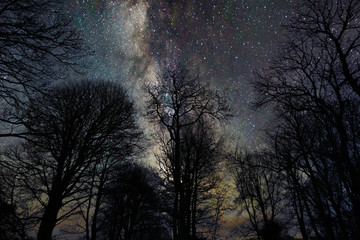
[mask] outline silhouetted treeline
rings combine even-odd
[[[216,190],[221,180],[217,172],[217,165],[220,161],[221,141],[215,138],[214,121],[225,118],[229,111],[225,96],[201,82],[200,78],[190,73],[186,67],[178,63],[165,65],[160,69],[158,77],[160,85],[146,85],[145,90],[149,96],[148,115],[163,134],[155,139],[161,142],[158,156],[160,171],[138,165],[134,159],[139,157],[138,153],[142,151],[144,138],[137,125],[135,107],[121,85],[112,82],[99,80],[67,80],[70,75],[82,78],[78,70],[88,70],[81,63],[82,57],[87,57],[88,51],[70,20],[61,11],[63,1],[3,1],[0,6],[0,24],[2,53],[1,68],[2,138],[10,141],[1,148],[1,179],[2,239],[27,239],[36,234],[38,240],[55,237],[54,229],[59,225],[68,233],[82,233],[85,239],[154,239],[154,235],[167,239],[172,233],[175,239],[195,238],[203,234],[216,236],[223,208],[222,194]]]
[[[273,112],[273,118],[260,145],[247,149],[229,149],[218,127],[233,115],[226,94],[212,87],[178,59],[160,64],[156,78],[144,82],[145,112],[138,113],[131,98],[120,84],[109,81],[84,79],[79,71],[87,71],[81,60],[90,54],[71,22],[61,11],[62,1],[4,1],[0,2],[0,79],[1,121],[0,178],[0,239],[21,240],[29,239],[48,240],[67,234],[88,240],[104,239],[119,240],[148,239],[221,239],[225,234],[275,240],[290,239],[300,235],[304,239],[360,239],[360,231],[360,2],[356,0],[302,0],[287,27],[287,37],[268,68],[259,70],[253,83],[257,96],[254,107]],[[138,123],[138,115],[145,115],[155,133],[151,140],[146,138]],[[148,141],[154,143],[155,168],[142,163],[147,157],[144,153]],[[225,229],[223,223],[236,210],[242,222],[232,231]],[[236,196],[229,192],[231,182]]]

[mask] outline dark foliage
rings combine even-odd
[[[27,239],[26,233],[24,231],[23,224],[16,214],[16,207],[13,205],[6,202],[3,196],[4,195],[1,191],[0,194],[0,240],[23,240]]]
[[[264,225],[260,230],[259,234],[262,240],[287,240],[292,239],[284,233],[284,226],[279,223],[275,221],[271,221]]]
[[[106,187],[104,197],[104,204],[100,214],[100,224],[99,229],[100,239],[117,240],[155,239],[170,239],[166,221],[166,216],[163,210],[163,202],[162,195],[159,188],[161,180],[159,176],[153,170],[134,164],[124,166],[117,170],[111,181]]]

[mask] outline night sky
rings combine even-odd
[[[153,80],[158,69],[158,62],[170,59],[177,59],[197,69],[204,82],[208,81],[215,87],[228,91],[236,117],[229,124],[226,131],[228,136],[238,138],[245,144],[254,144],[259,136],[260,130],[266,122],[268,113],[259,111],[255,112],[249,109],[249,104],[253,98],[250,83],[254,69],[266,66],[283,39],[284,29],[280,26],[286,23],[292,15],[291,8],[295,6],[297,0],[141,0],[72,0],[66,3],[65,9],[74,20],[89,45],[95,52],[93,58],[94,64],[90,73],[90,77],[121,81],[135,98],[138,105],[142,106],[142,98],[141,85],[144,80]]]

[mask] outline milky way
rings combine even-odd
[[[255,143],[260,128],[266,123],[267,113],[251,111],[248,107],[253,97],[249,83],[254,69],[264,67],[272,57],[277,47],[283,38],[284,29],[280,26],[286,23],[292,14],[291,7],[295,6],[295,1],[289,0],[166,0],[119,0],[115,1],[107,0],[72,0],[67,3],[65,10],[71,15],[87,42],[95,51],[93,68],[90,73],[91,77],[115,80],[120,81],[127,86],[141,106],[142,96],[140,87],[143,80],[154,78],[158,63],[167,59],[178,59],[197,69],[204,81],[208,81],[215,87],[226,90],[232,100],[232,105],[237,117],[232,121],[228,130],[248,144]]]

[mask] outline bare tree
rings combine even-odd
[[[221,212],[222,208],[221,195],[219,191],[219,184],[224,182],[219,172],[222,159],[222,141],[215,140],[215,134],[208,124],[202,121],[200,121],[185,129],[182,135],[181,158],[181,171],[180,173],[182,189],[180,193],[179,208],[184,217],[183,228],[184,233],[188,239],[200,236],[208,236],[213,232],[217,232],[216,228],[222,213]],[[173,164],[173,145],[169,144],[167,138],[158,139],[161,144],[161,154],[157,155],[158,163],[167,188],[174,197]],[[201,232],[197,231],[201,228]]]
[[[331,127],[327,124],[328,119],[314,118],[313,114],[298,113],[289,111],[285,120],[280,127],[270,133],[271,139],[275,152],[278,168],[282,170],[286,175],[287,181],[287,192],[291,199],[299,224],[304,239],[308,239],[311,234],[315,234],[318,237],[324,237],[337,239],[339,236],[346,239],[357,233],[355,227],[349,228],[349,222],[354,222],[355,219],[350,210],[352,206],[351,200],[346,192],[346,183],[343,182],[342,177],[333,158],[338,149],[335,147],[338,143],[337,137],[330,135],[328,131]]]
[[[300,3],[295,16],[288,26],[288,39],[273,62],[269,69],[259,75],[255,87],[259,94],[258,105],[263,106],[269,104],[275,107],[280,125],[278,129],[270,133],[274,151],[281,163],[284,170],[288,175],[289,187],[303,236],[306,239],[309,232],[328,239],[351,239],[359,237],[360,221],[358,214],[352,214],[359,211],[360,203],[359,181],[360,165],[359,131],[357,129],[360,120],[359,103],[359,78],[360,24],[358,20],[360,15],[360,2],[351,0],[342,1],[334,0],[305,0]],[[306,229],[306,221],[311,230]]]
[[[63,8],[64,1],[60,0],[3,0],[0,4],[0,98],[2,107],[0,121],[6,123],[17,124],[15,120],[8,116],[7,104],[12,104],[23,100],[24,95],[38,90],[56,80],[65,78],[70,69],[79,72],[83,66],[81,58],[85,57],[89,53],[86,48],[76,29],[72,24],[68,16],[65,15]],[[8,132],[4,132],[0,136],[16,135],[12,131],[13,124]]]
[[[211,214],[216,214],[210,206],[210,202],[215,199],[216,190],[223,181],[222,177],[219,173],[222,160],[222,141],[216,139],[214,130],[206,122],[199,120],[200,121],[192,126],[183,133],[183,142],[181,150],[182,156],[182,165],[181,178],[183,187],[182,198],[183,200],[180,204],[181,211],[185,215],[185,231],[195,239],[197,236],[197,229],[202,228],[203,230],[208,229],[205,234],[209,235],[211,226],[210,222],[215,217]]]
[[[106,159],[121,159],[128,154],[139,135],[135,122],[135,113],[132,103],[121,86],[110,82],[92,81],[79,81],[60,87],[56,87],[48,92],[31,97],[28,103],[19,109],[17,117],[26,128],[30,135],[26,136],[22,149],[13,152],[5,162],[13,171],[18,173],[18,180],[28,194],[39,203],[42,212],[39,216],[41,221],[38,233],[38,239],[51,239],[52,231],[56,225],[78,211],[78,206],[85,202],[88,197],[89,181],[93,173],[93,169]]]
[[[0,239],[19,239],[23,240],[28,239],[29,232],[31,232],[36,221],[33,216],[32,212],[37,207],[22,200],[27,199],[20,196],[24,196],[24,192],[19,191],[17,179],[18,179],[18,173],[13,171],[7,164],[6,158],[1,154],[2,159],[0,161],[0,209],[1,221],[0,225],[1,230]]]
[[[229,202],[230,185],[227,183],[225,178],[222,178],[221,180],[213,191],[212,195],[208,202],[206,203],[205,207],[208,207],[210,209],[208,222],[209,236],[211,240],[221,239],[222,229],[223,224],[226,222],[225,216],[225,212],[231,209]],[[216,171],[220,171],[225,170],[220,168]],[[226,175],[226,172],[222,172],[222,174]]]
[[[185,213],[181,211],[185,200],[184,197],[185,186],[182,178],[183,166],[182,162],[183,157],[182,148],[184,145],[184,135],[186,130],[200,121],[205,118],[224,119],[229,115],[229,108],[226,102],[226,99],[220,92],[212,90],[206,85],[202,83],[199,77],[191,75],[187,69],[179,64],[175,64],[167,63],[162,69],[155,83],[149,83],[144,87],[148,95],[148,109],[147,114],[164,132],[162,140],[164,153],[169,161],[165,166],[168,175],[173,187],[173,209],[172,213],[173,229],[173,235],[175,240],[186,239],[188,234],[185,224],[186,220]]]
[[[280,239],[285,233],[279,230],[279,232],[272,232],[272,237],[268,238],[264,236],[263,232],[275,226],[285,226],[286,200],[282,174],[277,172],[273,166],[273,160],[267,153],[257,153],[241,152],[238,148],[233,154],[228,157],[230,169],[235,180],[235,184],[238,195],[236,201],[239,205],[241,209],[241,213],[245,212],[245,215],[248,217],[249,223],[247,227],[244,223],[243,230],[243,234],[256,234],[263,239]]]

